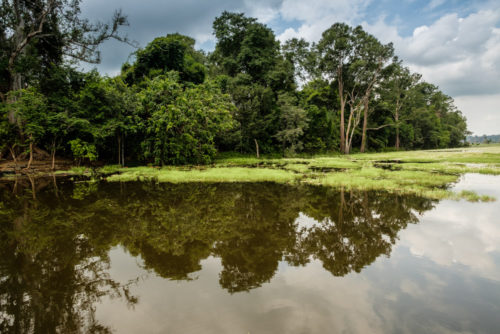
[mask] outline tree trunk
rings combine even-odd
[[[346,103],[343,91],[343,85],[342,78],[339,78],[338,83],[338,87],[340,99],[341,106],[340,115],[340,149],[341,153],[345,153],[345,126],[344,122],[345,104]]]
[[[33,161],[33,143],[34,142],[30,141],[30,146],[29,144],[30,150],[29,148],[30,152],[30,156],[27,167],[25,168],[28,169],[29,169]],[[32,139],[30,135],[30,140]]]
[[[9,147],[9,150],[12,156],[15,166],[16,168],[17,166],[17,159],[15,154],[14,149],[13,147]]]
[[[350,150],[350,139],[349,141],[350,136],[353,112],[353,107],[351,106],[350,114],[349,115],[347,129],[345,133],[344,143],[343,152],[341,153],[348,154],[349,154]]]
[[[259,150],[259,146],[258,143],[256,139],[254,139],[255,144],[256,148],[256,154],[257,158],[260,158]]]
[[[10,84],[10,92],[20,90],[22,87],[22,78],[21,74],[9,70],[11,83]],[[16,123],[16,117],[14,108],[8,107],[8,113],[7,115],[9,123],[13,124]],[[7,104],[11,104],[17,101],[16,97],[12,96],[8,96],[7,100]]]
[[[400,146],[399,129],[399,114],[397,108],[396,111],[395,117],[396,123],[396,142],[395,147],[397,151],[399,150]]]
[[[26,53],[25,48],[21,48],[21,49],[16,56],[12,55],[10,56],[7,68],[9,75],[10,79],[9,92],[16,91],[22,89],[23,83],[23,79],[22,75],[15,70],[15,60],[20,56]],[[14,49],[16,49],[23,43],[25,26],[25,22],[22,16],[18,16],[19,22],[14,32],[13,40],[14,42]],[[8,115],[8,119],[11,124],[13,124],[16,122],[16,118],[15,111],[11,108],[9,108]],[[8,103],[16,102],[16,98],[12,97],[8,97]]]
[[[55,158],[56,150],[56,146],[55,139],[52,144],[52,161],[51,170],[54,171],[55,169]]]
[[[365,151],[367,136],[367,130],[368,110],[368,99],[369,98],[365,97],[364,106],[364,116],[362,132],[362,138],[360,150],[361,153],[364,153]]]

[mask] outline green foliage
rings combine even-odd
[[[126,163],[183,164],[209,164],[218,152],[275,154],[304,154],[357,150],[358,144],[371,150],[425,149],[463,146],[467,131],[466,118],[453,105],[453,100],[432,84],[421,81],[420,75],[410,72],[393,54],[392,44],[385,45],[360,28],[337,22],[324,32],[319,43],[310,45],[306,40],[291,39],[280,45],[273,31],[253,18],[237,13],[223,12],[213,23],[214,34],[217,39],[214,52],[207,56],[194,48],[196,40],[176,33],[157,38],[135,54],[135,62],[123,65],[121,75],[114,78],[102,77],[96,70],[81,74],[61,57],[72,46],[81,45],[81,50],[73,49],[70,53],[85,60],[96,60],[95,46],[107,38],[119,38],[115,30],[125,22],[121,14],[115,17],[116,26],[82,27],[65,28],[64,23],[81,22],[78,16],[79,1],[54,1],[57,12],[71,15],[56,22],[51,15],[42,29],[48,34],[29,41],[28,46],[15,60],[14,68],[7,63],[13,40],[0,40],[0,72],[7,72],[7,81],[0,80],[0,93],[11,91],[3,97],[0,115],[0,153],[2,157],[23,154],[28,147],[42,149],[58,155],[89,161],[96,158],[122,166]],[[4,2],[0,7],[11,21],[0,24],[5,29],[16,26],[9,2]],[[40,1],[40,6],[22,8],[27,14],[41,10],[48,2]],[[8,87],[14,80],[21,86],[14,89]],[[68,30],[77,33],[74,37],[63,36]]]
[[[298,104],[297,103],[295,98],[287,94],[281,94],[278,101],[281,110],[280,119],[280,131],[277,132],[276,137],[281,144],[286,154],[293,154],[297,152],[302,151],[303,147],[302,139],[305,129],[307,129],[308,121],[307,115],[305,110],[295,105]]]
[[[218,133],[226,131],[233,126],[230,114],[233,107],[228,96],[221,93],[217,85],[211,82],[200,85],[183,88],[174,76],[170,76],[159,77],[146,81],[146,88],[139,93],[142,115],[145,119],[145,136],[141,145],[144,153],[144,158],[157,164],[180,164],[193,163],[200,164],[209,163],[216,154],[215,138]]]
[[[164,74],[170,71],[177,71],[181,81],[199,84],[204,82],[206,70],[203,64],[203,55],[194,49],[195,40],[190,37],[178,34],[169,34],[165,37],[157,37],[143,49],[136,52],[136,63],[129,68],[125,68],[125,73],[126,81],[130,84],[137,83],[141,81],[146,77]]]
[[[301,104],[306,111],[309,122],[304,134],[304,147],[305,151],[311,153],[316,152],[337,151],[339,146],[339,117],[338,112],[333,106],[337,99],[336,91],[328,82],[319,79],[307,83],[300,92]]]
[[[291,110],[298,110],[298,101],[295,101],[293,106],[279,101],[279,96],[284,93],[294,95],[296,87],[294,80],[294,64],[280,53],[279,44],[272,30],[252,18],[247,18],[243,14],[224,12],[215,19],[213,26],[217,42],[215,50],[211,57],[213,63],[226,77],[224,81],[224,87],[231,96],[236,106],[236,111],[232,116],[239,124],[232,136],[232,140],[223,142],[221,146],[226,147],[232,143],[232,150],[237,150],[243,152],[255,152],[257,143],[261,152],[266,153],[280,151],[287,147],[298,143],[296,134],[289,138],[286,132],[277,133],[286,129],[290,130],[290,124],[285,124],[287,119],[291,120]],[[293,150],[301,149],[301,145],[294,146]]]
[[[0,157],[3,156],[4,152],[13,148],[18,142],[18,136],[16,132],[16,126],[9,121],[7,116],[8,112],[6,104],[0,104]]]
[[[74,158],[78,160],[80,165],[81,160],[88,159],[88,161],[93,161],[97,160],[97,153],[96,149],[94,145],[83,141],[79,139],[76,139],[69,142]]]
[[[7,105],[7,107],[14,112],[17,122],[17,126],[22,136],[27,136],[30,141],[36,142],[40,140],[44,134],[46,121],[47,101],[45,97],[34,88],[29,88],[10,92],[9,98],[12,102]]]

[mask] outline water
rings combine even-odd
[[[435,201],[412,196],[393,195],[382,192],[344,192],[325,188],[268,184],[191,184],[179,185],[140,183],[113,184],[58,181],[49,178],[0,184],[0,333],[110,333],[496,333],[500,330],[500,203],[470,203],[462,201]],[[469,174],[455,187],[475,190],[500,198],[500,177]]]

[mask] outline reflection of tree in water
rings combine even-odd
[[[0,283],[0,333],[110,333],[110,329],[98,323],[95,318],[95,305],[105,295],[112,297],[124,296],[128,303],[134,304],[137,300],[129,294],[128,285],[121,285],[110,278],[107,272],[109,267],[108,248],[102,248],[75,228],[78,222],[71,218],[71,206],[48,205],[47,196],[39,196],[39,200],[33,200],[37,186],[25,191],[17,185],[13,194],[4,187],[0,187]],[[47,186],[46,182],[39,182],[40,187]],[[44,193],[52,198],[55,194]]]
[[[393,195],[381,192],[353,192],[335,191],[324,188],[315,188],[316,196],[329,199],[327,202],[320,200],[309,202],[309,207],[304,212],[321,223],[317,226],[313,227],[308,230],[303,244],[310,254],[322,261],[324,268],[336,276],[343,276],[352,271],[360,272],[362,268],[371,263],[378,257],[383,254],[388,256],[400,230],[405,228],[410,223],[417,223],[418,219],[412,211],[422,212],[433,207],[431,201],[413,196],[403,196]]]
[[[107,276],[108,250],[121,243],[133,256],[141,256],[145,268],[165,278],[180,280],[193,278],[189,274],[201,270],[201,261],[212,255],[220,258],[223,268],[219,277],[220,285],[230,292],[247,291],[271,280],[277,270],[280,261],[286,261],[291,265],[304,265],[314,258],[322,261],[325,269],[337,276],[360,271],[382,254],[389,255],[399,231],[417,220],[414,212],[423,212],[433,207],[433,201],[411,196],[400,196],[379,192],[346,192],[326,188],[269,184],[167,184],[159,185],[144,183],[110,184],[71,184],[55,186],[50,184],[34,197],[30,186],[23,196],[11,196],[5,187],[0,214],[1,230],[1,293],[2,326],[14,331],[15,326],[46,326],[71,332],[84,326],[99,328],[93,318],[95,303],[105,294],[128,296],[120,285]],[[315,220],[317,224],[299,229],[296,219],[301,212]]]

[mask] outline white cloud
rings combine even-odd
[[[468,127],[475,135],[492,134],[500,134],[500,94],[494,94],[492,95],[475,95],[459,96],[455,98],[455,103],[459,110],[461,110],[467,118]]]
[[[444,4],[445,2],[445,0],[431,0],[427,7],[428,10],[432,10]]]
[[[457,14],[449,14],[442,17],[430,26],[422,26],[415,29],[413,35],[408,37],[401,37],[398,33],[396,27],[388,25],[381,20],[372,25],[364,24],[365,28],[384,42],[394,41],[397,54],[414,70],[422,74],[425,80],[437,84],[448,94],[455,96],[500,93],[500,29],[494,27],[500,23],[500,10],[488,10],[478,12],[461,19]]]
[[[312,1],[290,0],[284,0],[280,9],[280,14],[283,19],[289,21],[296,20],[304,23],[298,29],[288,28],[278,38],[283,41],[293,37],[301,37],[307,40],[315,41],[319,39],[323,31],[336,22],[345,22],[351,24],[360,21],[366,8],[371,1],[367,0],[340,0],[334,1],[324,0]]]
[[[386,24],[382,19],[371,25],[363,24],[368,31],[376,36],[384,43],[394,42],[396,52],[412,70],[422,74],[424,80],[437,85],[447,94],[454,98],[458,107],[467,117],[470,130],[478,134],[486,133],[495,134],[500,132],[500,69],[500,29],[495,27],[500,24],[500,10],[483,10],[462,18],[455,14],[447,14],[428,26],[421,26],[416,28],[411,36],[405,37],[400,36],[396,27]]]
[[[277,18],[279,14],[279,6],[281,2],[280,0],[275,1],[255,0],[244,0],[245,7],[245,11],[248,16],[257,18],[261,22],[266,24]]]

